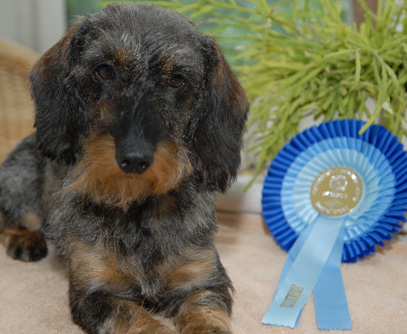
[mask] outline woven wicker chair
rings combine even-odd
[[[0,160],[1,162],[4,158],[23,137],[33,132],[33,125],[34,107],[31,99],[28,82],[27,78],[30,70],[38,58],[38,54],[26,48],[8,41],[0,40]]]

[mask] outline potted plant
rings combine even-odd
[[[213,33],[222,43],[233,47],[232,65],[239,75],[251,101],[251,116],[249,122],[249,133],[254,143],[247,149],[255,154],[256,167],[253,171],[254,179],[267,166],[274,156],[290,138],[298,133],[302,120],[311,116],[315,122],[346,118],[366,119],[367,123],[362,131],[375,122],[379,122],[401,139],[407,139],[406,108],[407,101],[405,87],[407,80],[407,4],[396,0],[378,0],[377,13],[372,12],[363,0],[358,0],[365,13],[363,22],[358,26],[346,22],[342,15],[341,2],[328,0],[282,2],[272,7],[271,1],[261,0],[242,1],[232,0],[201,0],[195,1],[171,0],[154,2],[186,13],[205,30]],[[370,109],[369,102],[374,106]]]

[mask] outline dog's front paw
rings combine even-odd
[[[230,328],[216,322],[206,321],[208,322],[195,323],[193,322],[184,327],[180,334],[232,334]]]
[[[166,326],[158,324],[156,324],[156,325],[144,327],[145,328],[131,328],[128,332],[127,334],[176,334],[176,331]]]
[[[26,262],[38,261],[43,258],[47,255],[47,247],[45,239],[43,235],[37,232],[30,231],[24,230],[14,230],[8,231],[9,239],[7,253],[10,257]]]

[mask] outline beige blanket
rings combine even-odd
[[[272,299],[286,256],[265,229],[261,217],[254,215],[219,214],[221,229],[218,234],[217,243],[221,259],[233,281],[236,290],[233,320],[234,334],[324,333],[317,329],[312,299],[305,305],[299,325],[296,329],[262,325],[261,320]],[[44,334],[52,333],[65,334],[78,334],[83,332],[70,321],[67,295],[68,281],[62,262],[52,253],[38,263],[23,263],[12,260],[6,256],[4,248],[0,246],[0,334],[11,334],[17,333]],[[389,242],[386,248],[366,260],[353,264],[342,264],[342,271],[353,325],[353,329],[347,332],[353,334],[400,334],[407,333],[407,242]],[[342,331],[329,331],[329,333],[339,333]]]

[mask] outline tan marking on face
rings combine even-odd
[[[129,58],[126,51],[122,48],[116,48],[114,51],[114,63],[117,64],[124,64]]]
[[[167,58],[164,63],[163,68],[164,72],[170,74],[172,72],[174,65],[174,61],[173,57],[169,57],[171,58]]]
[[[93,109],[91,110],[89,114],[89,118],[90,122],[96,124],[100,126],[102,123],[105,127],[108,124],[112,123],[114,116],[111,111],[110,103],[107,101],[103,101]]]
[[[119,206],[126,210],[131,202],[138,201],[149,195],[159,195],[164,194],[178,186],[183,177],[189,174],[192,168],[189,160],[185,151],[177,148],[174,144],[167,142],[162,142],[158,144],[154,156],[154,160],[151,166],[142,174],[128,173],[121,170],[116,161],[116,157],[115,145],[112,137],[106,135],[104,136],[96,136],[88,138],[84,145],[84,157],[73,170],[72,177],[73,183],[66,188],[67,191],[75,190],[88,195],[97,203],[103,202],[110,205]]]

